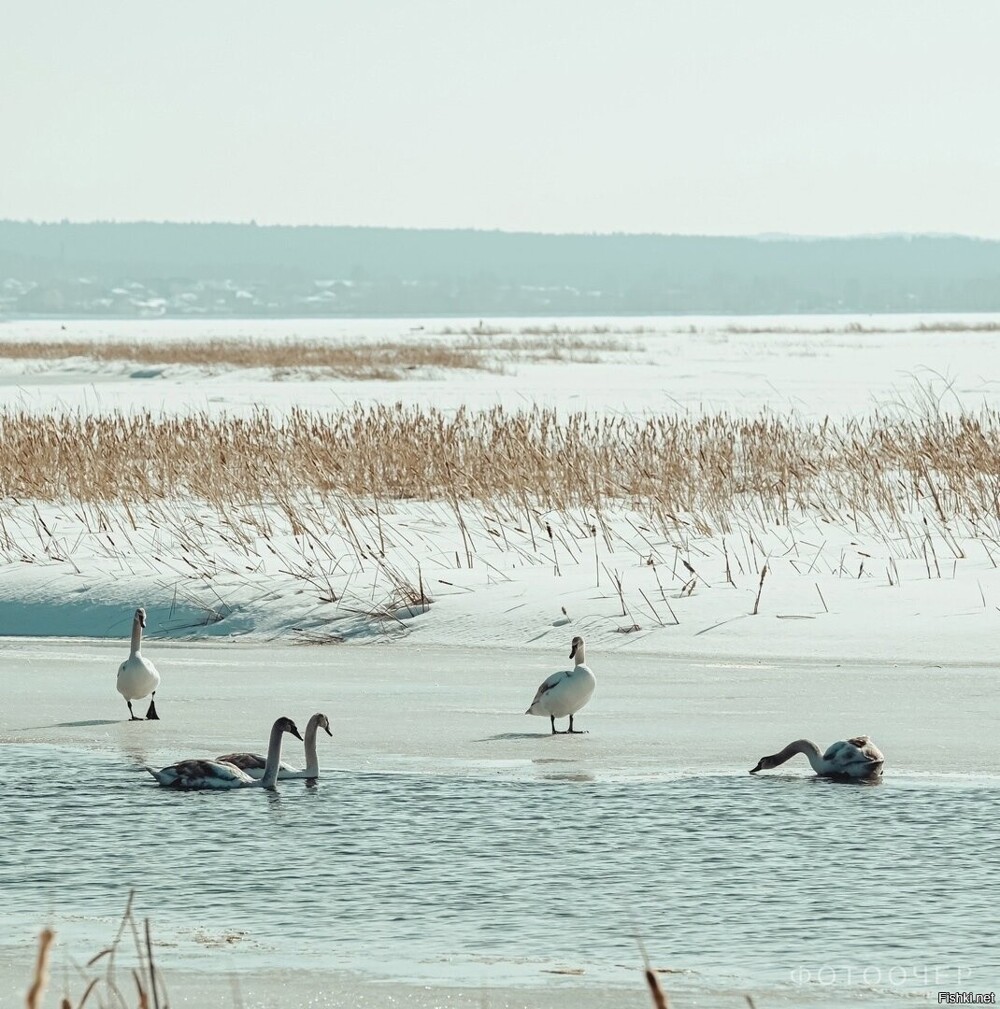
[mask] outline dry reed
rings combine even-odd
[[[918,561],[928,578],[941,578],[977,542],[992,560],[1000,534],[1000,416],[918,414],[903,420],[877,416],[840,423],[760,416],[613,418],[544,410],[445,413],[396,404],[326,415],[297,410],[277,418],[263,411],[247,417],[122,415],[48,416],[0,411],[0,563],[63,563],[78,573],[93,563],[128,573],[153,573],[183,595],[188,621],[171,629],[196,631],[269,594],[274,576],[299,583],[303,611],[289,627],[305,641],[336,641],[357,633],[400,631],[409,617],[427,611],[438,584],[455,589],[447,570],[478,567],[501,579],[510,567],[545,564],[557,577],[592,556],[597,587],[609,580],[623,634],[641,630],[640,612],[662,626],[680,623],[660,574],[668,576],[675,601],[712,589],[713,569],[727,584],[754,579],[759,609],[765,565],[778,558],[799,574],[871,577],[868,552],[841,545],[838,561],[826,555],[828,533],[885,544],[892,583],[900,583],[896,559]]]
[[[111,945],[88,960],[87,968],[106,961],[107,967],[102,978],[82,972],[81,981],[85,986],[83,994],[76,1003],[76,1009],[83,1009],[90,996],[103,984],[103,990],[120,1009],[128,1009],[128,1003],[115,977],[114,957],[126,929],[128,926],[133,934],[138,967],[131,970],[136,987],[136,1009],[159,1009],[161,992],[167,1005],[162,981],[153,966],[153,949],[148,918],[144,920],[145,949],[138,935],[137,924],[132,912],[134,892],[130,896],[116,936]],[[26,998],[27,1009],[42,1009],[44,995],[48,982],[48,965],[56,932],[47,928],[40,933],[38,958]],[[654,1009],[669,1009],[669,1001],[655,970],[649,963],[643,950],[645,963],[643,973]],[[73,1002],[66,995],[60,1002],[61,1009],[74,1009]],[[239,1004],[238,986],[235,990],[234,1004]],[[751,1008],[755,1005],[748,994],[745,998]]]
[[[599,517],[609,503],[623,504],[671,523],[691,522],[699,532],[730,531],[732,514],[751,509],[763,523],[786,524],[790,515],[811,513],[831,518],[875,516],[890,529],[922,509],[951,551],[959,549],[946,530],[951,518],[995,522],[1000,516],[1000,415],[994,412],[895,419],[877,416],[843,422],[728,416],[623,418],[535,409],[443,412],[397,405],[354,408],[328,416],[297,409],[278,419],[264,410],[244,418],[208,416],[155,417],[149,413],[90,416],[0,412],[0,498],[18,500],[143,503],[190,497],[224,510],[278,505],[297,528],[303,521],[299,499],[311,493],[388,501],[406,499],[450,501],[460,517],[462,502],[502,502],[521,510],[536,504],[562,511],[587,507]],[[929,556],[935,549],[929,526],[925,538]]]
[[[497,366],[473,346],[455,346],[442,341],[315,342],[295,340],[269,341],[245,339],[182,341],[13,341],[0,345],[0,357],[30,360],[56,360],[83,358],[105,363],[126,362],[142,365],[181,365],[202,368],[263,368],[277,372],[302,369],[316,370],[327,374],[356,379],[396,379],[415,369],[463,369],[494,370]]]
[[[975,321],[953,320],[931,320],[908,326],[869,325],[854,321],[840,325],[817,326],[776,324],[766,325],[733,324],[714,328],[714,331],[738,335],[765,335],[770,334],[791,335],[846,335],[859,334],[866,335],[924,333],[987,333],[1000,332],[1000,322],[992,320]]]
[[[114,939],[111,943],[88,960],[84,968],[77,968],[83,992],[75,1002],[66,993],[60,1001],[60,1009],[82,1009],[94,993],[100,1006],[112,1005],[128,1009],[128,1004],[117,978],[116,963],[126,931],[132,933],[136,964],[130,971],[136,990],[136,1009],[160,1009],[163,994],[163,1006],[167,1004],[163,981],[153,963],[153,943],[148,919],[144,919],[144,940],[140,938],[138,924],[132,910],[135,892],[131,891]],[[48,980],[48,965],[56,933],[47,927],[41,933],[39,939],[39,954],[26,998],[27,1009],[41,1009]],[[102,970],[96,974],[92,969],[99,965]]]
[[[294,370],[358,380],[369,379],[393,380],[429,370],[462,370],[499,371],[507,364],[531,360],[554,360],[584,363],[600,361],[601,354],[639,349],[610,332],[549,329],[524,329],[517,335],[489,330],[467,330],[455,335],[446,330],[440,336],[457,335],[459,339],[420,338],[408,340],[266,340],[246,338],[150,341],[102,340],[19,340],[0,343],[0,358],[49,362],[81,358],[106,364],[127,363],[144,366],[185,366],[206,369],[228,368],[267,369],[278,376]]]

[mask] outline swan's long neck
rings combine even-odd
[[[577,646],[575,653],[575,665],[580,666],[586,664],[585,651],[585,644],[581,644]]]
[[[131,648],[130,655],[134,656],[138,654],[140,650],[142,634],[142,626],[139,618],[135,617],[133,621],[131,640]]]
[[[283,730],[278,724],[271,729],[264,773],[261,780],[262,788],[272,788],[276,782],[280,765]]]
[[[304,743],[306,762],[305,770],[309,776],[319,777],[319,766],[316,743],[319,719],[319,715],[313,715],[307,725],[304,738]]]
[[[781,751],[774,755],[775,766],[785,762],[796,754],[801,753],[806,756],[816,773],[821,774],[825,773],[828,769],[817,744],[807,739],[800,739],[789,744]]]

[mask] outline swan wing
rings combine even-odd
[[[868,736],[860,736],[830,744],[822,759],[838,772],[854,776],[863,776],[872,772],[884,762],[884,756],[872,742]]]
[[[216,758],[217,761],[234,765],[245,772],[256,770],[263,772],[266,766],[266,758],[260,754],[250,753],[230,753]]]
[[[192,759],[177,762],[158,771],[148,767],[146,768],[163,786],[181,789],[225,789],[255,784],[255,780],[233,764],[221,761]]]
[[[571,671],[559,671],[548,676],[539,687],[529,707],[529,711],[539,703],[547,694],[561,683],[565,682],[571,675]]]
[[[117,677],[117,690],[128,700],[135,700],[146,696],[157,689],[160,683],[160,675],[153,664],[139,655],[134,655],[123,661],[119,667]]]
[[[266,767],[266,758],[260,754],[250,753],[231,753],[217,757],[217,761],[234,765],[255,780],[262,778]],[[282,761],[279,765],[279,778],[300,773],[298,769]]]
[[[882,755],[869,736],[865,735],[861,735],[850,739],[845,742],[867,753],[872,753],[882,757]]]

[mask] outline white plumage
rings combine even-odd
[[[160,683],[160,675],[153,663],[142,656],[140,651],[142,631],[146,624],[146,614],[144,609],[140,607],[135,612],[133,621],[130,656],[120,664],[117,675],[117,689],[126,701],[131,720],[142,720],[135,716],[132,707],[132,701],[152,695],[149,707],[145,717],[149,720],[158,720],[155,704],[155,693]]]
[[[570,657],[576,660],[574,669],[553,673],[542,682],[526,714],[550,717],[552,733],[557,734],[555,719],[569,716],[568,733],[578,733],[573,724],[573,716],[589,701],[597,682],[592,671],[585,663],[585,649],[583,637],[575,636],[572,641]]]

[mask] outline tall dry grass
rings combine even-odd
[[[460,369],[495,370],[497,365],[472,344],[460,346],[441,341],[318,342],[295,340],[214,339],[183,341],[85,341],[75,340],[42,341],[32,340],[8,342],[0,345],[0,358],[49,361],[82,358],[104,363],[127,362],[143,365],[183,365],[204,368],[263,368],[278,372],[291,370],[308,369],[347,378],[394,380],[415,369]]]
[[[151,414],[94,416],[0,412],[0,497],[17,500],[142,503],[188,497],[224,508],[273,504],[293,506],[302,493],[367,499],[522,504],[528,500],[555,509],[587,508],[597,513],[616,502],[659,517],[684,516],[706,531],[727,532],[732,512],[751,508],[764,522],[786,522],[791,514],[876,515],[890,525],[921,509],[943,523],[956,516],[971,521],[1000,519],[1000,413],[923,415],[904,419],[875,416],[842,422],[775,417],[700,416],[608,417],[543,409],[445,412],[399,405],[356,408],[329,415],[295,409],[281,418],[262,411],[245,418],[208,416],[156,417]]]
[[[587,565],[614,604],[623,634],[641,629],[640,612],[662,627],[681,622],[671,603],[718,584],[755,586],[757,613],[766,575],[779,558],[802,576],[873,577],[870,547],[849,547],[855,537],[884,554],[887,584],[900,585],[902,562],[915,562],[928,579],[951,575],[973,541],[995,567],[1000,561],[1000,414],[946,416],[929,401],[908,418],[877,416],[842,423],[764,416],[614,418],[541,409],[450,413],[398,405],[351,409],[331,416],[299,410],[278,418],[263,411],[248,417],[122,415],[82,416],[0,413],[0,563],[60,563],[80,572],[96,563],[133,575],[144,572],[166,580],[200,616],[172,630],[197,630],[271,594],[276,581],[299,586],[291,629],[305,641],[335,641],[354,634],[392,633],[433,604],[439,584],[455,590],[449,570],[477,568],[499,581],[515,566],[549,565],[557,578],[567,566]]]
[[[867,324],[854,321],[845,324],[820,326],[778,324],[770,325],[760,325],[735,323],[719,327],[716,331],[740,335],[793,334],[800,335],[903,334],[916,332],[921,333],[987,333],[1000,332],[1000,322],[991,320],[974,321],[942,319],[923,321],[915,325],[889,325]]]
[[[447,329],[436,337],[421,334],[409,340],[268,340],[241,338],[198,340],[23,340],[0,343],[0,358],[49,362],[81,358],[102,363],[128,363],[146,366],[185,366],[208,369],[225,368],[268,369],[277,374],[304,370],[342,378],[393,380],[429,370],[457,370],[502,371],[507,365],[532,360],[570,360],[583,363],[600,361],[602,354],[639,349],[610,330],[582,330],[533,327],[514,334],[498,329],[470,329],[455,333]]]

